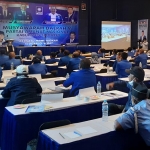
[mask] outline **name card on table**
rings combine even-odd
[[[81,89],[79,91],[79,95],[82,95],[88,97],[95,95],[96,95],[96,93],[94,87],[89,87],[91,88],[87,88]]]
[[[58,93],[56,94],[42,94],[41,97],[41,103],[45,103],[43,104],[48,103],[52,103],[59,102],[63,100],[63,93]]]
[[[42,89],[46,89],[55,90],[55,88],[56,86],[54,81],[52,80],[40,80],[39,83],[41,85]]]

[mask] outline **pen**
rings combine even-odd
[[[74,132],[74,133],[80,136],[83,136],[81,134],[75,131]]]
[[[60,133],[59,133],[61,137],[65,139],[65,137]]]

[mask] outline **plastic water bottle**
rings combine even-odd
[[[104,100],[104,102],[102,104],[102,120],[104,121],[108,121],[108,104],[106,100]]]
[[[107,65],[107,75],[109,72],[109,65]]]
[[[42,62],[44,62],[44,55],[42,58]]]
[[[12,61],[11,66],[11,70],[14,70],[14,65]]]
[[[100,81],[98,81],[97,86],[97,94],[100,98],[101,94],[101,85]]]
[[[99,58],[99,64],[101,64],[101,58]]]
[[[22,51],[20,49],[19,54],[20,57],[22,55]]]
[[[66,79],[70,78],[69,77],[69,73],[66,74]]]
[[[103,53],[103,58],[105,58],[105,53]]]
[[[142,63],[140,61],[139,66],[140,67],[142,68]]]

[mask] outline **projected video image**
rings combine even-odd
[[[102,22],[102,28],[101,32],[102,34],[102,38],[101,43],[102,41],[102,47],[104,47],[106,49],[125,49],[130,46],[130,41],[131,37],[130,33],[131,27],[130,23],[118,22]]]
[[[52,45],[59,45],[69,43],[78,43],[78,35],[79,7],[77,6],[66,5],[56,4],[41,4],[35,3],[13,2],[7,2],[1,1],[0,4],[0,29],[4,34],[4,39],[14,39],[15,46],[20,45],[30,46],[34,44],[39,45],[37,46]]]

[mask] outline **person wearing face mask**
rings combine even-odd
[[[115,122],[115,128],[117,131],[120,130],[124,130],[131,129],[131,128],[135,129],[136,133],[140,132],[139,133],[145,142],[147,146],[150,148],[150,113],[150,100],[148,99],[147,98],[147,94],[148,90],[146,86],[145,85],[140,83],[134,82],[131,94],[132,104],[133,108],[132,106],[128,111],[118,118]],[[141,148],[145,150],[145,148],[143,147]],[[146,148],[147,149],[148,147],[146,147]]]
[[[79,89],[82,89],[90,87],[95,87],[96,89],[96,79],[95,72],[92,70],[90,68],[91,63],[89,59],[85,58],[86,59],[82,59],[80,63],[80,70],[76,72],[72,72],[69,78],[65,81],[64,80],[63,86],[65,87],[69,87],[71,84],[72,86],[70,93],[70,96],[74,96],[78,95],[79,91]]]
[[[126,70],[126,72],[130,74],[129,77],[129,82],[121,81],[116,81],[112,83],[109,83],[107,86],[109,90],[115,89],[117,87],[128,87],[129,89],[128,100],[126,104],[127,105],[120,105],[109,103],[109,115],[112,115],[120,113],[125,112],[131,107],[133,106],[132,104],[131,97],[131,93],[133,85],[133,83],[138,83],[139,85],[140,87],[140,85],[143,86],[144,84],[143,80],[144,80],[145,73],[143,69],[137,66],[134,67],[130,70]]]

